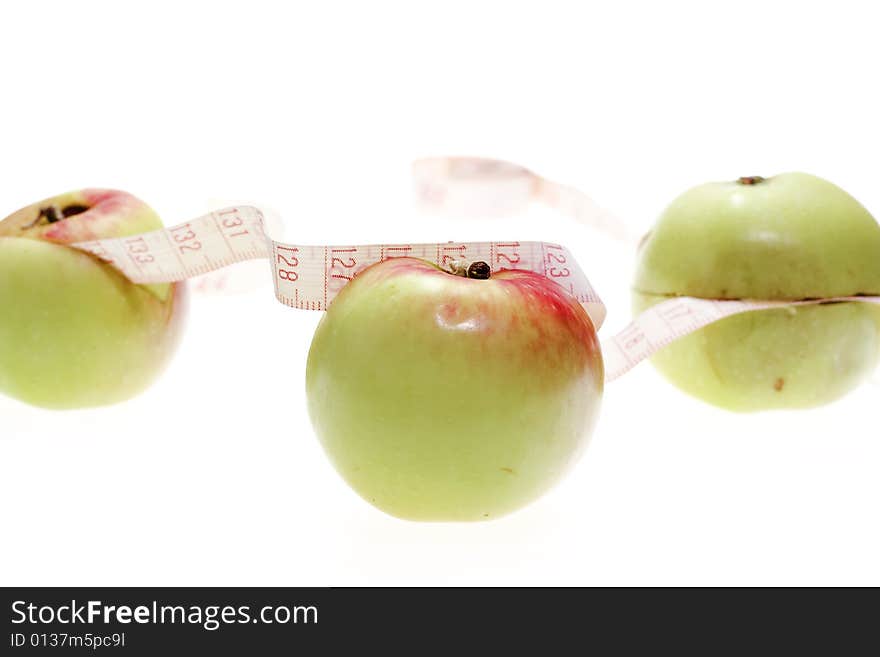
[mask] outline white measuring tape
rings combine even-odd
[[[134,236],[75,243],[71,246],[90,253],[120,270],[127,277],[137,284],[166,283],[185,280],[246,260],[269,257],[272,267],[276,296],[281,303],[298,309],[325,310],[336,295],[355,275],[370,265],[395,257],[412,257],[430,261],[445,269],[460,261],[485,261],[494,273],[507,269],[523,269],[538,273],[558,283],[584,306],[598,328],[605,319],[605,307],[570,252],[562,245],[540,242],[454,242],[419,244],[312,246],[288,244],[272,240],[265,233],[262,212],[254,206],[234,206],[216,211],[176,226]]]
[[[273,241],[266,233],[262,212],[256,207],[244,205],[221,209],[176,226],[134,236],[75,243],[71,245],[113,265],[136,284],[167,283],[193,278],[238,262],[269,258],[277,300],[289,306],[307,310],[326,310],[333,298],[354,276],[368,266],[395,257],[417,257],[449,270],[454,263],[482,261],[489,265],[493,273],[507,269],[525,269],[554,280],[583,305],[598,330],[605,320],[605,307],[571,253],[562,245],[539,242],[451,242],[427,244],[304,246]],[[417,192],[423,205],[453,212],[509,213],[537,199],[622,241],[635,242],[624,223],[600,208],[579,190],[545,180],[521,166],[499,161],[475,158],[434,158],[418,161],[414,168]],[[801,301],[725,301],[680,297],[653,306],[603,344],[606,378],[612,381],[675,340],[731,315],[774,308],[851,301],[880,304],[880,297],[848,297]]]
[[[413,175],[417,199],[425,210],[437,209],[447,213],[471,215],[479,214],[504,215],[521,210],[534,201],[542,203],[617,240],[630,244],[637,244],[639,239],[622,220],[599,205],[583,192],[570,186],[548,180],[519,165],[494,159],[467,157],[436,157],[417,160],[413,165]]]
[[[716,300],[687,297],[676,297],[660,303],[643,312],[618,334],[603,342],[603,358],[605,363],[607,380],[616,379],[658,351],[676,340],[724,318],[747,312],[797,306],[815,305],[853,301],[880,304],[880,297],[862,297],[855,296],[801,301]]]

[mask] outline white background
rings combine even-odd
[[[407,168],[416,156],[455,153],[504,157],[581,188],[642,231],[680,190],[707,180],[801,169],[830,178],[880,214],[877,17],[868,3],[826,2],[477,2],[263,3],[11,2],[0,13],[0,215],[63,190],[106,185],[132,191],[174,224],[230,199],[259,201],[282,214],[287,239],[301,243],[532,238],[564,242],[572,249],[610,307],[605,337],[628,322],[632,252],[577,224],[538,210],[509,220],[453,221],[414,213]],[[0,583],[37,585],[646,584],[880,584],[880,446],[875,413],[880,387],[869,384],[831,407],[805,412],[733,415],[688,399],[645,365],[607,387],[600,425],[582,462],[554,492],[518,514],[487,524],[415,524],[386,517],[351,492],[324,458],[304,411],[304,363],[318,314],[284,308],[273,300],[268,272],[245,265],[239,275],[255,283],[246,294],[194,295],[185,340],[168,372],[146,395],[108,409],[53,414],[0,398]]]

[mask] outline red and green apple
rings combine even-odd
[[[475,278],[452,274],[428,262],[411,258],[393,258],[367,268],[342,290],[317,327],[308,358],[306,380],[309,410],[318,437],[341,476],[366,500],[393,516],[417,520],[449,521],[490,519],[509,513],[536,499],[558,481],[583,450],[598,414],[603,385],[603,364],[596,331],[584,308],[555,282],[528,271],[502,271],[489,276],[486,263],[474,263],[468,269]]]
[[[126,236],[162,228],[161,220],[148,205],[128,193],[113,190],[87,189],[53,197],[19,210],[0,222],[0,351],[0,392],[35,406],[56,409],[91,407],[123,401],[141,392],[158,376],[172,355],[182,330],[185,284],[135,285],[110,265],[70,245],[77,242]]]

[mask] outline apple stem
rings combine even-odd
[[[49,225],[75,215],[88,211],[88,206],[77,204],[72,204],[64,207],[60,210],[55,206],[47,206],[39,209],[39,213],[35,219],[29,224],[22,226],[22,230],[30,229],[40,223],[44,217]]]
[[[59,221],[65,217],[61,214],[56,206],[49,206],[40,209],[39,218],[45,217],[49,224],[55,223]]]
[[[475,261],[470,263],[462,260],[456,260],[449,263],[448,271],[454,275],[481,280],[489,279],[491,275],[491,268],[485,261]]]
[[[485,280],[490,278],[491,274],[491,268],[485,261],[476,261],[471,263],[467,270],[467,277],[472,279]]]
[[[760,176],[745,176],[739,178],[737,182],[743,185],[754,185],[759,184],[765,181],[765,178]]]

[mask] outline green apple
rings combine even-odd
[[[163,225],[153,210],[139,199],[120,191],[88,189],[50,198],[20,210],[0,222],[0,348],[0,392],[35,406],[56,409],[91,407],[123,401],[141,392],[158,376],[174,351],[182,328],[185,284],[135,285],[110,265],[68,245],[75,242],[126,236],[158,229]]]
[[[634,287],[634,308],[636,313],[673,296],[717,299],[797,300],[880,294],[880,227],[868,211],[846,192],[826,180],[803,173],[787,173],[768,178],[753,177],[695,187],[674,200],[641,245]],[[874,305],[854,302],[755,311],[723,319],[669,345],[651,359],[660,372],[681,389],[707,402],[735,411],[812,407],[834,401],[862,382],[876,366],[880,352],[880,310]]]
[[[502,271],[485,280],[453,275],[424,260],[396,258],[368,267],[340,292],[317,328],[308,357],[306,382],[309,410],[318,437],[338,471],[363,498],[391,515],[414,520],[458,521],[493,519],[530,503],[557,482],[585,446],[598,413],[603,385],[603,363],[595,329],[585,310],[556,283],[528,271]],[[474,263],[469,270],[489,275],[486,263]]]

